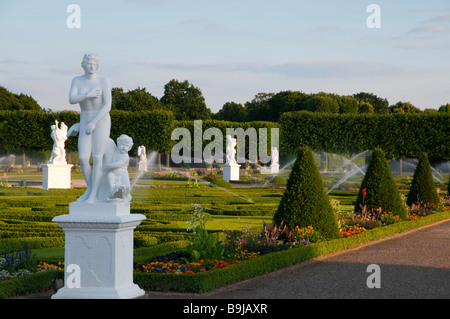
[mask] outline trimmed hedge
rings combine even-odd
[[[281,150],[287,153],[294,153],[299,146],[308,145],[314,150],[342,154],[355,154],[378,147],[384,150],[389,159],[407,157],[413,157],[418,158],[422,152],[427,152],[430,160],[450,160],[450,120],[450,113],[426,114],[414,114],[410,113],[398,114],[329,114],[300,111],[296,112],[283,113],[280,118],[280,140]]]
[[[406,203],[409,207],[413,204],[423,204],[427,205],[431,204],[435,204],[439,202],[439,198],[433,178],[429,161],[426,153],[422,153],[419,158],[419,162],[415,170],[410,188],[408,194]]]
[[[366,206],[368,211],[381,208],[383,212],[391,212],[397,215],[402,219],[406,218],[407,212],[406,208],[402,199],[401,199],[399,191],[392,174],[384,153],[381,149],[377,148],[372,152],[371,160],[360,187],[355,207],[355,212],[362,212],[362,206]]]
[[[10,279],[4,281],[0,281],[0,299],[3,299],[11,297],[22,294],[26,294],[39,292],[47,290],[54,286],[55,280],[60,279],[64,280],[64,271],[45,271],[43,272],[39,272],[28,275],[22,277]]]
[[[297,158],[289,176],[287,186],[273,219],[279,226],[283,221],[293,230],[297,225],[301,228],[311,226],[318,230],[327,238],[335,238],[339,236],[339,230],[336,218],[329,200],[324,188],[323,181],[313,156],[312,151],[309,147],[300,147],[297,153]]]
[[[22,250],[26,247],[27,243],[29,249],[44,248],[53,248],[64,247],[65,240],[63,234],[62,236],[52,237],[34,237],[12,238],[2,239],[0,242],[0,252],[9,252],[13,251]]]

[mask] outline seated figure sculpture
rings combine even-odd
[[[126,135],[121,135],[117,140],[117,146],[114,151],[110,163],[105,163],[103,168],[106,176],[108,188],[108,199],[112,200],[115,199],[121,199],[127,201],[131,201],[130,188],[131,190],[129,175],[128,173],[129,157],[128,153],[133,145],[132,139]]]

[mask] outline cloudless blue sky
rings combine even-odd
[[[68,104],[68,94],[72,78],[83,73],[80,64],[85,52],[97,52],[100,57],[100,73],[108,77],[114,87],[122,87],[126,90],[144,88],[158,98],[162,97],[165,84],[172,79],[187,80],[202,90],[208,106],[216,113],[225,102],[233,101],[241,104],[251,100],[258,92],[275,93],[286,90],[293,90],[311,93],[322,91],[346,95],[362,92],[371,92],[388,100],[391,105],[399,101],[409,101],[420,108],[436,108],[450,102],[450,0],[392,0],[388,1],[340,0],[147,0],[65,0],[0,0],[0,84],[13,92],[32,95],[41,106],[55,110],[68,109],[79,110],[78,106]],[[73,3],[81,7],[81,29],[71,29],[66,26],[67,6]],[[366,21],[370,14],[365,10],[372,3],[381,7],[381,28],[367,28]]]

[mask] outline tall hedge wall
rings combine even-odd
[[[430,159],[435,160],[450,160],[450,114],[385,114],[381,115],[371,114],[360,114],[356,115],[346,114],[334,114],[314,113],[301,111],[281,114],[280,123],[280,141],[281,149],[287,153],[294,153],[299,146],[306,145],[310,146],[313,150],[344,154],[355,154],[367,150],[372,150],[377,147],[382,148],[388,158],[417,157],[423,152],[427,152]]]
[[[247,122],[243,123],[213,120],[206,120],[201,123],[203,131],[211,127],[216,127],[222,130],[224,137],[226,128],[255,128],[259,136],[259,128],[267,128],[268,146],[271,145],[270,128],[280,128],[280,149],[282,154],[295,154],[299,146],[306,145],[315,151],[325,151],[333,153],[354,154],[378,147],[384,150],[388,158],[417,157],[423,152],[427,152],[430,160],[450,160],[450,113],[426,114],[329,114],[301,111],[282,114],[279,122]],[[53,142],[50,136],[50,127],[56,119],[61,122],[65,122],[69,127],[79,121],[79,113],[72,111],[53,112],[35,111],[0,111],[0,153],[24,152],[28,150],[51,150]],[[169,153],[176,141],[171,141],[171,132],[178,127],[184,127],[190,130],[192,139],[194,139],[194,121],[176,121],[171,112],[161,110],[145,112],[129,112],[116,110],[111,112],[112,125],[111,136],[114,140],[121,134],[128,134],[136,142],[132,154],[139,145],[145,145],[148,151],[154,149],[164,154]],[[69,138],[66,144],[66,150],[77,150],[77,138]],[[205,139],[203,146],[211,142]]]

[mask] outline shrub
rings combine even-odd
[[[408,206],[424,204],[424,205],[435,204],[439,202],[439,198],[436,189],[433,179],[430,164],[426,153],[422,153],[419,158],[419,162],[415,170],[412,182],[407,198],[406,202]]]
[[[378,211],[381,209],[382,212],[392,212],[399,215],[402,219],[406,218],[407,211],[399,193],[383,151],[377,147],[372,153],[372,157],[360,188],[355,207],[355,212],[360,213],[366,211]]]
[[[148,247],[154,245],[156,245],[158,241],[156,237],[152,236],[148,235],[150,234],[142,233],[137,231],[137,232],[134,233],[134,246],[135,248],[144,247]]]
[[[224,180],[222,176],[217,176],[212,178],[210,177],[203,178],[208,181],[214,185],[209,185],[212,186],[217,186],[223,188],[231,188],[231,184],[225,180]]]
[[[286,185],[286,179],[281,176],[278,175],[276,176],[272,179],[272,184],[280,186]]]
[[[298,151],[296,160],[289,177],[287,186],[274,217],[274,222],[280,224],[283,220],[292,230],[297,226],[303,228],[310,226],[319,231],[327,238],[337,237],[339,235],[337,221],[324,187],[320,173],[314,159],[312,151],[309,147],[301,147]]]

